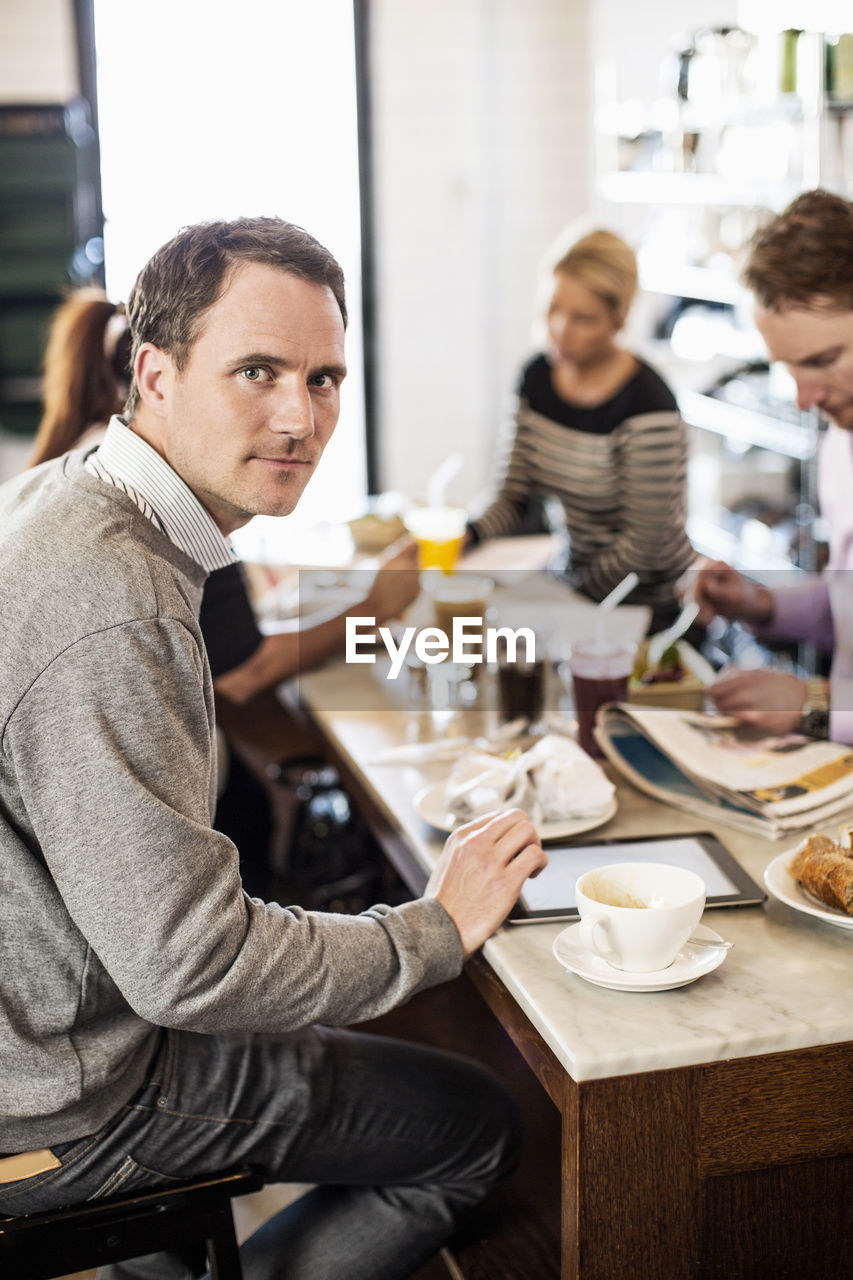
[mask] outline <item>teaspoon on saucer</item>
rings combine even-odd
[[[720,938],[705,938],[697,936],[692,936],[687,939],[685,944],[690,946],[711,948],[727,950],[732,949],[734,945],[732,942],[724,940]]]

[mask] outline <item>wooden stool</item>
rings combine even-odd
[[[183,1181],[161,1188],[107,1198],[48,1212],[0,1220],[0,1275],[5,1280],[43,1280],[161,1251],[186,1251],[188,1245],[206,1245],[207,1260],[213,1280],[243,1280],[231,1210],[231,1197],[261,1189],[264,1180],[249,1167],[199,1179]]]

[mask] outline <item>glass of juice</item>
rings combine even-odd
[[[597,639],[589,639],[572,644],[569,659],[575,704],[575,712],[578,723],[578,744],[591,756],[600,757],[602,753],[593,736],[596,712],[605,703],[626,701],[628,680],[633,668],[637,645],[625,642]]]
[[[460,554],[465,538],[467,513],[464,508],[450,507],[415,507],[404,516],[404,523],[418,545],[421,569],[437,568],[448,574],[452,572]]]

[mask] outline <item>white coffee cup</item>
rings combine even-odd
[[[576,899],[580,917],[579,936],[582,944],[615,967],[630,972],[651,972],[664,969],[671,964],[701,918],[704,909],[706,889],[701,877],[692,871],[670,865],[648,862],[626,862],[608,865],[585,872],[576,882]]]

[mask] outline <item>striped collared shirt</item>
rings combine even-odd
[[[181,550],[209,572],[232,564],[237,558],[210,515],[182,479],[159,454],[116,415],[111,419],[102,444],[86,458],[85,466],[93,474],[127,494],[145,515]]]

